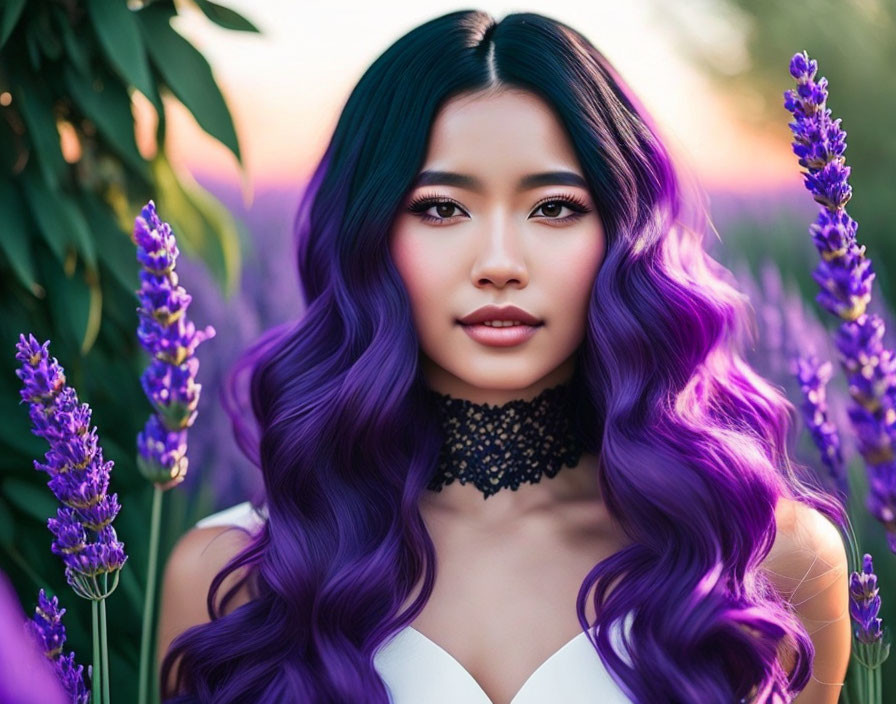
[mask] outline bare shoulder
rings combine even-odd
[[[781,497],[776,508],[777,534],[772,548],[761,566],[779,593],[792,604],[796,614],[811,637],[815,650],[810,684],[794,699],[794,703],[811,702],[836,704],[848,664],[851,646],[849,609],[848,561],[845,542],[838,528],[820,511],[801,502]],[[782,653],[782,663],[789,672],[795,661],[792,650]]]
[[[207,598],[210,586],[214,578],[226,564],[248,545],[252,537],[244,530],[233,526],[195,527],[181,537],[175,545],[166,562],[162,582],[157,645],[157,662],[159,666],[173,639],[189,628],[209,621]],[[244,584],[226,608],[230,611],[250,600],[248,585]],[[219,598],[245,574],[245,570],[237,570],[226,578],[218,592]]]
[[[777,530],[776,537],[772,548],[762,563],[763,569],[768,573],[776,587],[789,599],[800,602],[828,585],[845,579],[847,568],[846,546],[839,530],[825,515],[816,509],[801,502],[781,497],[775,511]]]

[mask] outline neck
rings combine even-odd
[[[420,499],[421,510],[483,523],[498,524],[576,504],[600,502],[600,492],[597,475],[599,458],[591,453],[585,452],[575,467],[564,466],[557,475],[534,484],[524,483],[515,491],[507,490],[500,491],[484,502],[481,491],[472,485],[455,482],[442,488],[440,492],[426,491]]]
[[[430,390],[428,397],[441,427],[443,442],[436,467],[429,484],[423,505],[470,517],[481,516],[490,522],[533,512],[565,502],[594,500],[598,492],[597,457],[587,452],[580,427],[583,416],[582,400],[570,383],[566,382],[544,390],[531,399],[516,399],[503,404],[479,403]]]

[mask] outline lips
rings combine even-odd
[[[473,325],[490,321],[519,321],[526,325],[535,326],[539,326],[543,324],[541,320],[524,310],[515,306],[505,306],[487,305],[478,309],[459,319],[459,322],[464,325]]]
[[[493,347],[511,347],[522,344],[536,335],[541,326],[524,324],[500,327],[493,327],[482,324],[475,324],[471,325],[463,325],[462,330],[471,338],[481,344]]]

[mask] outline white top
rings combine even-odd
[[[374,665],[389,689],[391,704],[494,704],[470,673],[447,651],[416,629],[408,625],[388,639],[374,655]],[[630,700],[613,680],[585,633],[581,632],[554,653],[531,674],[513,698],[510,704],[584,704],[599,701],[603,704],[631,704]],[[260,527],[266,519],[253,511],[248,501],[205,518],[197,523],[197,527],[232,525],[254,530]],[[616,630],[613,635],[617,651],[628,661]],[[624,621],[626,632],[630,626],[632,613]]]

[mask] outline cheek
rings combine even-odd
[[[553,287],[558,301],[562,301],[563,305],[578,314],[587,308],[594,282],[604,257],[604,243],[602,237],[598,239],[586,238],[577,246],[564,251],[562,261],[556,260],[552,264],[553,278]]]
[[[585,253],[573,262],[568,271],[571,288],[575,290],[579,299],[586,305],[603,258],[602,253],[591,250]]]
[[[394,263],[407,289],[413,312],[418,321],[426,319],[436,309],[441,298],[440,291],[444,294],[444,267],[448,261],[429,250],[421,240],[406,233],[397,233],[392,242],[390,249]]]

